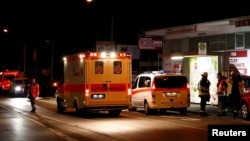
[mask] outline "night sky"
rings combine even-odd
[[[60,61],[62,55],[70,54],[90,50],[95,50],[95,41],[111,41],[111,22],[113,18],[113,40],[118,44],[128,44],[133,45],[137,44],[137,35],[147,30],[171,27],[223,19],[240,16],[250,15],[249,5],[244,2],[236,1],[232,4],[228,2],[223,5],[217,1],[198,2],[186,1],[172,1],[156,0],[95,0],[91,3],[86,3],[85,0],[0,0],[0,24],[1,30],[7,27],[9,31],[7,34],[2,32],[0,37],[0,46],[1,50],[0,65],[14,65],[22,64],[22,55],[20,55],[23,46],[27,46],[28,51],[26,55],[32,58],[32,52],[35,47],[42,48],[43,52],[46,50],[43,56],[50,56],[50,50],[51,42],[44,42],[53,40],[53,44],[55,56],[55,61]],[[6,57],[12,59],[6,64]]]

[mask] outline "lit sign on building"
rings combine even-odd
[[[138,44],[139,48],[139,49],[150,50],[161,50],[163,49],[162,38],[156,37],[140,37],[139,40]]]

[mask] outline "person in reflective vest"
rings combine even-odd
[[[210,84],[210,81],[206,78],[208,77],[208,73],[206,72],[205,72],[201,74],[202,77],[198,84],[198,86],[199,94],[198,92],[200,99],[200,115],[203,116],[207,116],[209,115],[205,112],[206,106],[206,104],[209,100],[210,102],[210,94],[209,90],[211,82]]]
[[[31,108],[32,108],[31,112],[35,112],[36,110],[35,101],[38,96],[39,96],[40,88],[39,84],[37,83],[35,78],[31,78],[31,84],[28,90],[29,94],[30,104],[31,102]]]
[[[226,116],[226,111],[228,98],[227,91],[227,86],[226,79],[228,79],[224,76],[222,72],[218,72],[217,75],[218,80],[217,87],[218,103],[218,116]]]

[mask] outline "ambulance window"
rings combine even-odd
[[[103,74],[103,61],[96,61],[95,64],[95,74]]]
[[[122,62],[120,61],[114,61],[113,64],[113,70],[114,68],[113,73],[116,74],[121,74],[122,72]]]
[[[138,79],[140,78],[137,77],[134,82],[132,88],[133,89],[137,88]]]

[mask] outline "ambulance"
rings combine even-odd
[[[9,91],[11,83],[11,80],[15,78],[20,78],[21,76],[21,72],[18,70],[5,70],[1,72],[0,73],[0,93],[5,93]]]
[[[104,52],[87,52],[85,53],[71,55],[64,57],[64,78],[63,83],[59,85],[56,92],[57,110],[59,113],[63,113],[67,108],[71,108],[76,113],[86,113],[86,111],[108,111],[109,116],[119,116],[123,109],[128,109],[129,103],[130,101],[132,80],[131,55],[125,52],[108,53]]]

